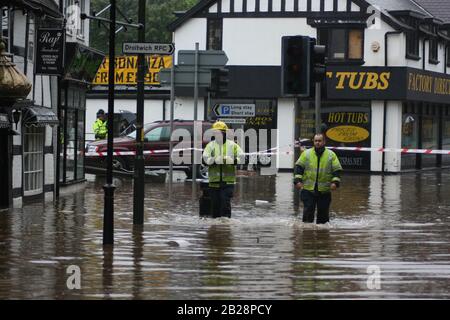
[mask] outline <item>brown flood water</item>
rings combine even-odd
[[[232,219],[199,219],[198,214],[198,199],[192,199],[191,182],[174,183],[172,196],[166,184],[146,184],[146,211],[145,224],[142,230],[132,229],[133,191],[131,180],[118,180],[115,196],[115,244],[113,248],[102,248],[103,201],[103,178],[89,175],[87,183],[76,191],[63,194],[58,203],[35,204],[16,209],[0,211],[0,299],[285,299],[371,299],[450,298],[450,171],[443,171],[391,176],[346,175],[341,189],[334,194],[330,226],[319,227],[301,224],[302,205],[292,187],[292,174],[280,173],[276,176],[240,177],[233,201]],[[77,265],[81,271],[81,289],[69,290],[66,283],[69,276],[67,267]],[[374,270],[380,273],[378,289],[368,280]],[[255,200],[265,200],[269,203],[256,205]]]

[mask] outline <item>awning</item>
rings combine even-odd
[[[0,114],[0,129],[9,128],[11,127],[11,125],[7,114]]]
[[[48,125],[58,125],[59,121],[55,113],[51,109],[43,107],[31,106],[33,107],[27,107],[22,110],[22,121],[25,126],[40,126],[40,127]]]
[[[68,42],[65,46],[66,55],[65,56],[65,63],[64,80],[73,80],[85,83],[86,84],[91,84],[95,77],[98,69],[103,61],[104,57],[103,53],[92,48],[76,43]]]

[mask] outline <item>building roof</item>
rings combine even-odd
[[[355,2],[360,3],[359,2],[375,6],[383,13],[383,18],[396,28],[403,29],[408,29],[408,27],[394,17],[396,12],[409,12],[419,17],[428,18],[435,18],[441,20],[446,24],[450,24],[450,0],[352,0]],[[174,31],[188,20],[206,9],[218,0],[200,0],[197,4],[183,14],[177,13],[177,19],[167,26],[170,31]]]
[[[53,0],[0,0],[0,5],[14,5],[43,13],[43,14],[47,14],[54,17],[61,18],[64,16],[59,10],[58,4]]]
[[[450,23],[450,1],[448,0],[411,0],[435,17],[441,20],[445,23]]]

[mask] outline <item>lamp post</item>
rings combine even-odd
[[[136,153],[134,169],[134,195],[133,218],[133,225],[143,225],[144,221],[144,202],[145,188],[144,177],[145,173],[143,152],[144,146],[143,117],[144,119],[144,92],[145,58],[144,54],[139,54],[138,57],[137,92],[137,106],[136,129]],[[139,0],[139,6],[138,23],[143,26],[139,29],[138,37],[138,41],[142,43],[145,42],[145,10],[146,0]]]

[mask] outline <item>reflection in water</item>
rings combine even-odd
[[[449,185],[450,173],[446,171],[430,172],[418,174],[385,176],[345,175],[342,186],[333,196],[330,225],[321,227],[301,223],[302,204],[292,185],[292,174],[281,173],[276,176],[239,177],[233,203],[232,219],[199,219],[198,214],[198,190],[193,190],[190,182],[174,182],[170,189],[168,185],[152,183],[146,185],[145,212],[145,225],[140,228],[132,227],[132,180],[115,179],[115,246],[102,246],[103,200],[103,177],[88,176],[88,182],[77,191],[63,194],[57,204],[36,204],[0,212],[0,299],[69,299],[78,298],[101,299],[233,299],[406,298],[450,298],[450,255],[448,250],[450,215]],[[81,268],[81,290],[67,289],[67,268],[73,264]],[[381,267],[381,290],[370,290],[367,286],[367,268],[373,265]],[[256,200],[266,201],[265,205],[255,205]]]

